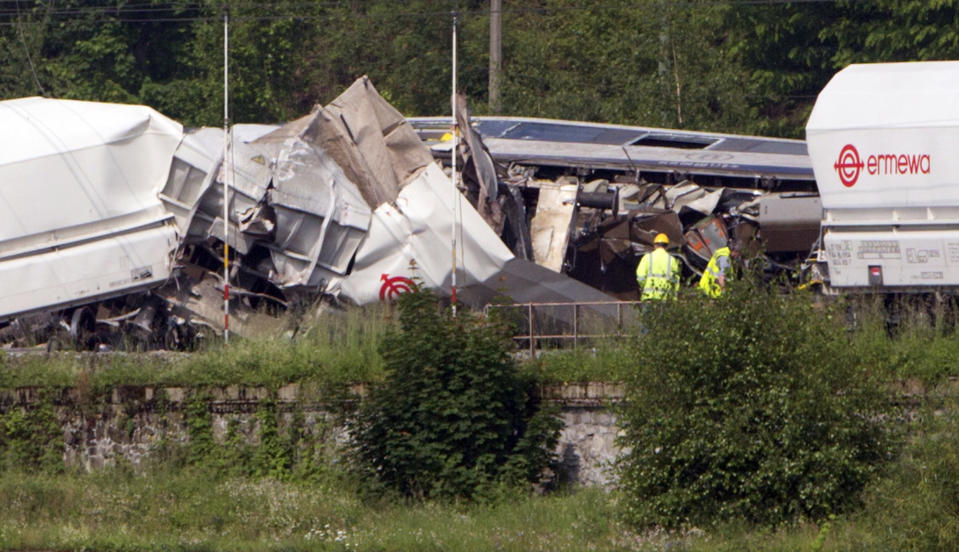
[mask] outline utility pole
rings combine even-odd
[[[229,256],[229,210],[228,206],[229,198],[229,184],[232,167],[230,163],[231,147],[231,138],[229,124],[229,95],[228,91],[229,79],[229,9],[225,6],[223,18],[224,35],[223,39],[224,51],[223,97],[224,119],[223,180],[223,276],[224,344],[229,342],[230,295],[229,290],[230,279]]]
[[[489,99],[489,107],[492,114],[500,114],[502,110],[502,104],[500,91],[501,83],[502,59],[502,0],[490,0],[490,49],[489,82],[488,87]]]
[[[458,188],[457,179],[458,131],[456,94],[457,96],[457,12],[453,11],[452,16],[452,60],[451,109],[452,139],[451,162],[451,174],[453,198],[452,209],[451,242],[452,261],[451,284],[451,313],[455,319],[457,312],[457,241],[458,213],[460,204],[461,194]]]

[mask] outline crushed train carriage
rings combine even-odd
[[[802,260],[818,235],[820,211],[805,146],[800,141],[532,119],[471,118],[461,97],[460,190],[454,190],[449,174],[450,142],[433,140],[432,132],[450,128],[449,119],[403,119],[363,77],[333,102],[285,125],[234,125],[225,164],[223,129],[187,129],[147,107],[33,98],[0,102],[0,120],[18,131],[4,135],[0,159],[0,283],[0,343],[26,343],[60,339],[81,347],[101,346],[134,335],[142,346],[179,347],[201,333],[222,331],[224,240],[231,254],[231,331],[250,333],[276,325],[269,312],[320,293],[360,304],[386,299],[415,280],[445,292],[452,284],[451,233],[458,230],[456,272],[461,300],[479,306],[502,294],[521,302],[585,302],[597,304],[636,297],[632,270],[657,231],[668,233],[693,274],[733,233],[752,240],[761,231],[770,264]]]

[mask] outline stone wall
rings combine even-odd
[[[66,389],[52,397],[63,432],[65,464],[92,470],[125,462],[138,467],[166,443],[181,443],[189,440],[184,413],[189,389],[181,387],[132,386],[115,388],[108,396],[90,397],[76,389]],[[610,465],[618,453],[615,441],[618,430],[610,405],[622,397],[620,386],[598,383],[543,386],[540,392],[543,398],[560,406],[564,427],[561,432],[557,452],[561,462],[560,479],[586,485],[607,485],[610,480]],[[272,397],[268,389],[257,387],[227,386],[206,389],[210,399],[207,407],[212,414],[214,439],[222,441],[231,429],[253,443],[258,439],[259,423],[255,415],[261,401]],[[315,393],[291,384],[278,390],[275,397],[282,425],[291,421],[294,411],[299,411],[306,430],[317,440],[337,445],[345,442],[345,432]],[[13,390],[0,390],[0,411],[21,406],[29,407],[41,400],[41,390],[34,388],[21,388]],[[359,385],[350,390],[351,395],[362,396],[364,389]]]

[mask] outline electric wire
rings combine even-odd
[[[373,13],[352,9],[350,2],[330,2],[294,3],[281,6],[254,2],[234,2],[226,5],[231,11],[231,20],[251,22],[290,19],[307,21],[334,20],[346,15],[367,20],[398,19],[434,19],[447,17],[450,10],[386,11]],[[218,21],[224,8],[202,3],[188,4],[130,4],[122,6],[83,6],[64,8],[49,7],[43,10],[44,15],[59,20],[75,21],[88,20],[93,16],[102,16],[99,21],[113,21],[128,23],[199,22]],[[571,6],[534,6],[503,8],[503,15],[560,14],[573,11],[618,11],[631,8],[617,3],[602,2]],[[699,2],[687,1],[670,2],[670,7],[691,7],[699,9],[717,6],[780,6],[798,4],[835,4],[838,0],[716,0]],[[488,10],[481,7],[470,10],[458,11],[462,15],[487,17]],[[17,9],[0,7],[0,17],[21,17]],[[243,9],[274,10],[274,14],[248,15],[242,14]],[[345,10],[349,13],[316,13],[322,10]],[[178,15],[189,12],[207,12],[202,15]],[[0,4],[15,4],[16,0],[0,0]],[[876,0],[859,0],[860,4],[876,3]],[[11,26],[11,22],[0,21],[0,26]],[[282,8],[282,13],[275,13]]]

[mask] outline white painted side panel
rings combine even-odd
[[[871,266],[878,266],[882,268],[883,287],[910,287],[959,286],[959,230],[949,231],[879,232],[828,232],[824,239],[831,285],[835,287],[869,287],[869,271]]]
[[[959,62],[910,62],[852,65],[836,74],[820,93],[806,128],[808,148],[824,209],[850,209],[959,206],[959,156],[955,153],[959,138]]]
[[[170,276],[172,256],[178,243],[174,226],[168,223],[126,235],[109,237],[63,249],[55,249],[39,254],[17,258],[0,263],[0,281],[3,287],[0,303],[0,317],[50,306],[69,304],[76,301],[122,293],[126,290],[162,283]]]
[[[160,205],[157,193],[162,189],[170,169],[170,159],[182,137],[182,126],[147,107],[39,98],[0,101],[0,206],[0,246],[7,240],[128,215]]]

